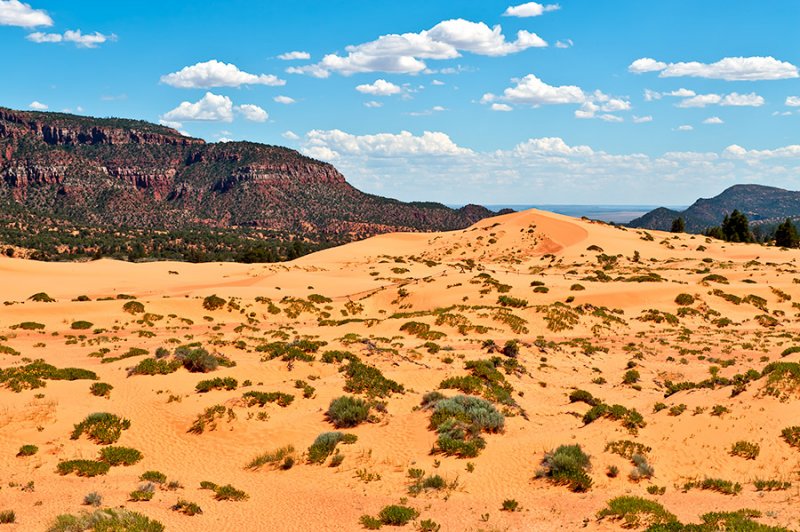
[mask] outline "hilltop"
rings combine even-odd
[[[337,244],[386,232],[448,230],[463,228],[492,214],[485,208],[472,205],[456,210],[437,203],[406,203],[361,192],[349,184],[336,168],[287,148],[246,142],[211,143],[184,136],[174,129],[135,120],[93,118],[60,113],[26,112],[0,108],[0,231],[0,243],[37,252],[39,258],[70,256],[87,256],[115,249],[121,257],[136,250],[136,256],[188,258],[189,250],[209,251],[213,260],[215,246],[240,252],[297,239],[309,244]],[[186,231],[194,234],[193,248],[187,245]],[[125,234],[110,236],[110,227]],[[169,239],[153,233],[170,233]]]
[[[406,512],[411,522],[402,530],[555,530],[613,530],[705,522],[698,530],[798,529],[800,354],[796,302],[800,296],[800,251],[620,227],[532,210],[479,221],[467,229],[447,232],[384,234],[279,264],[128,263],[104,259],[86,263],[43,263],[0,257],[4,305],[0,307],[0,462],[4,477],[2,509],[14,510],[19,529],[46,529],[61,514],[79,515],[90,491],[102,497],[100,506],[139,512],[173,530],[273,530],[355,530]],[[120,416],[119,429],[88,438],[74,428],[96,411]],[[130,460],[127,466],[108,458],[107,436],[129,450],[113,452]],[[53,366],[29,366],[37,358]],[[203,513],[189,516],[193,502]]]
[[[699,233],[711,227],[720,225],[726,215],[737,209],[745,214],[754,225],[767,224],[777,224],[788,218],[800,218],[800,192],[760,185],[746,184],[731,186],[720,194],[710,199],[699,199],[684,211],[677,211],[665,208],[658,208],[628,223],[629,227],[663,230],[669,231],[673,220],[680,217],[684,219],[687,232]]]

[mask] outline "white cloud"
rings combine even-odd
[[[677,96],[682,97],[690,94],[694,96],[684,99],[676,105],[679,107],[686,108],[701,108],[709,105],[732,106],[742,106],[759,107],[765,104],[765,99],[756,93],[740,94],[735,92],[725,95],[713,94],[715,93],[694,95],[694,92],[682,89],[679,91],[673,91],[673,93],[662,93],[668,96]]]
[[[790,96],[786,98],[785,103],[786,106],[795,107],[800,107],[800,97],[796,96]]]
[[[560,40],[556,41],[555,46],[557,48],[564,49],[572,47],[574,44],[572,39],[565,39],[564,41]]]
[[[165,120],[163,119],[159,119],[159,124],[163,126],[178,130],[182,128],[183,126],[181,122]]]
[[[759,107],[764,105],[765,101],[763,97],[754,93],[744,94],[739,94],[734,92],[725,96],[719,104],[723,106],[744,106]]]
[[[280,95],[275,97],[274,96],[273,101],[274,101],[281,104],[288,105],[295,103],[296,103],[296,100],[290,97],[284,95]]]
[[[368,101],[364,103],[364,106],[368,108],[379,108],[383,106],[384,105],[380,102],[376,101]]]
[[[26,28],[31,28],[39,26],[52,26],[53,22],[49,15],[43,10],[34,9],[28,4],[23,3],[18,0],[0,0],[0,26],[14,26]]]
[[[693,126],[689,125],[682,125],[677,128],[677,131],[691,131],[694,129]]]
[[[648,116],[633,116],[633,122],[638,124],[639,123],[645,123],[652,122],[654,118],[650,115],[646,115]]]
[[[461,56],[461,51],[487,56],[503,56],[515,53],[534,47],[544,47],[548,44],[536,34],[523,30],[517,32],[516,41],[507,41],[499,25],[491,28],[482,22],[473,22],[462,19],[454,19],[441,22],[428,30],[417,33],[393,34],[384,35],[373,41],[346,47],[347,55],[328,54],[317,64],[288,68],[287,73],[304,74],[322,78],[328,77],[332,73],[347,75],[358,73],[379,72],[417,74],[427,70],[426,60],[454,59]]]
[[[498,103],[493,103],[491,106],[491,110],[494,111],[505,112],[509,112],[513,110],[514,109],[510,106],[506,104]]]
[[[546,12],[555,11],[560,9],[560,5],[556,4],[543,5],[536,2],[530,2],[519,5],[508,7],[502,16],[520,17],[521,18],[541,16]]]
[[[394,84],[383,79],[377,79],[373,84],[364,84],[356,86],[356,90],[361,93],[377,96],[387,96],[402,93],[402,88]]]
[[[721,118],[714,116],[715,117],[710,117],[704,120],[703,123],[712,125],[723,124],[724,122]]]
[[[286,130],[282,135],[282,137],[288,140],[295,141],[300,139],[300,138],[297,134],[290,130]]]
[[[685,108],[694,107],[704,107],[708,105],[713,105],[718,104],[722,101],[722,96],[715,94],[701,94],[703,95],[698,95],[685,99],[676,105]]]
[[[47,110],[49,108],[48,105],[42,103],[38,101],[34,101],[29,104],[29,108],[34,110],[41,111]]]
[[[269,117],[268,113],[262,108],[253,104],[243,104],[236,107],[235,110],[243,116],[246,120],[256,122],[265,122]]]
[[[738,145],[730,145],[723,151],[723,156],[728,158],[739,159],[754,161],[779,158],[786,159],[800,159],[800,145],[790,145],[770,150],[748,150]]]
[[[179,71],[160,77],[161,82],[174,87],[183,88],[238,87],[242,85],[256,85],[283,86],[286,82],[271,74],[263,74],[257,75],[241,71],[236,65],[215,60],[212,60],[185,67]]]
[[[662,93],[649,89],[645,89],[644,93],[644,97],[645,101],[649,101],[660,100],[662,97]]]
[[[233,122],[233,104],[230,98],[223,96],[207,92],[202,99],[195,103],[184,101],[179,106],[163,115],[161,119],[165,121],[175,122],[190,121],[214,121]]]
[[[457,146],[446,133],[425,131],[421,136],[416,136],[407,131],[402,131],[398,134],[386,133],[359,136],[346,133],[340,130],[313,130],[306,134],[304,152],[313,157],[324,159],[335,159],[343,155],[366,155],[376,157],[418,156],[422,155],[431,156],[445,156],[464,155],[473,153],[473,151]]]
[[[446,83],[435,79],[431,81],[431,85],[436,86],[442,86]]]
[[[587,101],[587,96],[581,88],[573,85],[553,86],[544,82],[532,73],[517,81],[516,86],[505,89],[502,96],[496,96],[490,93],[485,94],[482,98],[483,103],[491,102],[497,99],[513,103],[530,105],[534,106],[560,104],[580,104]]]
[[[97,32],[88,34],[84,34],[79,30],[66,30],[64,34],[35,32],[26,36],[27,40],[37,43],[60,43],[65,42],[74,43],[77,47],[91,48],[95,48],[99,45],[111,41],[116,41],[118,37],[114,34],[107,35]]]
[[[310,53],[303,51],[293,51],[285,53],[279,55],[278,58],[285,61],[294,60],[307,60],[311,57]]]
[[[628,71],[639,74],[660,71],[659,77],[695,77],[733,81],[777,80],[795,78],[799,76],[797,67],[789,62],[780,61],[770,56],[766,57],[754,56],[756,57],[728,57],[711,64],[696,62],[665,63],[649,58],[638,59],[629,66]]]

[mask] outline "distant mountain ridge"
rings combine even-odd
[[[745,214],[755,225],[777,223],[787,218],[800,218],[800,192],[762,185],[744,184],[732,186],[713,198],[699,199],[684,211],[678,211],[660,207],[626,224],[630,227],[669,231],[674,219],[681,217],[685,223],[687,232],[699,233],[710,227],[721,225],[725,215],[737,209]]]
[[[256,228],[303,238],[345,241],[391,231],[457,230],[494,214],[475,204],[454,210],[437,203],[407,203],[360,192],[349,184],[333,165],[318,161],[287,148],[247,142],[211,143],[185,136],[173,129],[142,121],[111,118],[101,119],[60,113],[17,111],[0,107],[0,213],[15,211],[96,227],[129,227],[147,229],[183,229],[187,227]]]

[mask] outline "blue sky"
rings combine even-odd
[[[390,2],[384,1],[201,2],[0,0],[0,42],[6,75],[0,86],[0,105],[160,121],[208,141],[243,140],[285,145],[335,164],[353,184],[366,191],[408,200],[435,200],[450,203],[610,203],[683,204],[715,194],[734,183],[753,182],[800,189],[800,84],[797,36],[800,2],[792,1],[564,1],[556,3],[483,0]]]

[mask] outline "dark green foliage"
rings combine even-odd
[[[94,395],[100,397],[110,397],[111,390],[115,387],[107,383],[98,382],[92,384],[90,388],[90,392]]]
[[[590,406],[595,406],[603,402],[596,398],[589,392],[581,389],[572,391],[569,396],[570,403],[582,402]]]
[[[83,433],[87,434],[89,438],[99,444],[105,445],[114,443],[120,438],[122,431],[130,428],[130,420],[122,418],[110,413],[93,413],[88,416],[81,422],[75,425],[70,439],[78,439]]]
[[[187,348],[181,347],[175,350],[175,359],[181,362],[184,368],[192,372],[198,372],[205,373],[216,370],[220,364],[219,358],[210,354],[203,348]]]
[[[16,513],[12,510],[4,510],[0,512],[0,524],[12,524],[16,522]]]
[[[793,248],[797,247],[800,242],[800,237],[794,224],[790,218],[786,218],[786,220],[776,228],[775,235],[775,245],[780,247]]]
[[[327,351],[322,354],[321,360],[325,363],[331,364],[332,363],[340,363],[346,360],[352,361],[353,360],[358,360],[357,356],[349,352],[345,351]]]
[[[17,454],[18,457],[25,457],[35,455],[38,451],[38,446],[30,444],[26,444],[21,446]]]
[[[203,302],[203,308],[207,310],[212,311],[217,310],[221,308],[226,304],[226,300],[215,295],[211,295],[206,297]]]
[[[528,306],[528,301],[526,300],[505,295],[500,295],[498,298],[497,303],[502,306],[508,307],[521,308]],[[536,287],[539,288],[544,288],[542,287]]]
[[[22,322],[15,325],[10,326],[10,329],[14,330],[18,328],[24,330],[41,330],[45,329],[45,325],[37,322]]]
[[[92,477],[106,474],[110,468],[110,464],[106,462],[95,461],[91,460],[70,460],[61,462],[57,465],[57,470],[59,474],[64,475],[74,473],[79,476],[86,477]]]
[[[765,366],[761,373],[761,377],[766,377],[766,382],[763,388],[763,392],[767,395],[778,397],[784,400],[789,396],[800,391],[800,363],[794,362],[772,362]]]
[[[258,406],[262,407],[269,403],[276,403],[282,407],[287,407],[295,400],[293,395],[280,392],[270,392],[250,391],[245,393],[242,396],[248,406]]]
[[[705,234],[709,236],[730,242],[754,242],[754,237],[749,226],[749,221],[746,215],[736,209],[729,214],[726,214],[724,218],[721,226],[711,228],[706,230]]]
[[[77,368],[57,368],[39,359],[24,366],[7,368],[0,371],[0,382],[13,391],[18,392],[27,389],[33,389],[44,387],[46,380],[97,380],[97,376],[93,371]]]
[[[481,437],[482,432],[497,433],[502,431],[504,427],[504,417],[492,404],[485,400],[479,398],[461,395],[450,398],[428,394],[423,397],[423,407],[432,411],[429,428],[437,431],[438,437],[433,452],[440,452],[447,455],[454,455],[462,458],[475,457],[485,446],[485,440]]]
[[[677,522],[677,517],[668,511],[659,503],[636,496],[621,496],[608,501],[607,507],[601,510],[597,515],[599,519],[607,518],[617,521],[622,521],[622,528],[638,528],[643,526],[660,525],[666,525]]]
[[[681,233],[685,232],[686,227],[685,226],[685,222],[682,217],[678,217],[672,221],[670,232],[675,233]]]
[[[362,363],[356,358],[352,358],[349,363],[340,369],[345,375],[345,391],[352,393],[363,393],[371,397],[385,397],[389,396],[393,393],[404,393],[404,387],[395,381],[384,377],[380,370],[374,367]]]
[[[756,443],[744,441],[737,441],[732,447],[730,453],[732,456],[736,456],[751,460],[756,459],[760,452],[760,446]]]
[[[212,431],[217,428],[217,421],[221,419],[227,415],[229,421],[235,418],[236,416],[233,410],[223,405],[218,404],[205,409],[203,413],[199,414],[189,429],[188,432],[196,434],[202,434],[207,428]]]
[[[401,331],[406,332],[423,340],[430,341],[436,341],[446,336],[444,333],[431,330],[428,324],[420,322],[411,321],[404,324],[400,327]]]
[[[467,394],[474,395],[480,395],[489,400],[508,405],[516,405],[511,395],[513,388],[502,373],[497,369],[503,362],[501,358],[495,357],[488,360],[467,361],[464,368],[470,371],[469,376],[447,378],[440,383],[440,388],[447,389],[457,389]]]
[[[368,402],[362,399],[350,396],[342,396],[332,400],[326,413],[327,419],[337,428],[349,428],[354,427],[368,420],[369,419],[371,406]]]
[[[40,292],[33,295],[28,298],[29,301],[38,302],[42,302],[49,303],[57,301],[48,295],[48,294],[44,292]]]
[[[354,443],[357,439],[355,435],[338,432],[326,432],[319,435],[308,449],[307,458],[310,463],[321,464],[333,453],[339,443],[349,444]]]
[[[791,482],[783,481],[773,479],[767,480],[757,479],[753,481],[754,486],[757,491],[778,491],[790,489],[792,485]]]
[[[205,393],[214,390],[235,390],[238,385],[238,381],[231,377],[222,378],[218,377],[217,378],[199,381],[196,385],[196,391],[200,393]]]
[[[145,472],[140,475],[139,480],[144,481],[150,482],[158,484],[163,484],[167,482],[167,477],[163,472],[152,470],[150,470]]]
[[[141,348],[131,347],[128,351],[122,354],[112,357],[105,357],[100,361],[103,363],[110,363],[125,359],[130,358],[141,356],[148,354],[147,350]]]
[[[782,358],[792,354],[800,352],[800,346],[791,346],[793,347],[786,348],[781,354]]]
[[[133,465],[139,462],[143,457],[141,452],[133,448],[114,446],[108,446],[100,450],[100,460],[108,463],[112,466],[122,465],[127,466]]]
[[[520,506],[518,502],[514,499],[507,499],[502,502],[501,511],[515,512],[520,510]]]
[[[86,321],[76,321],[71,324],[71,329],[76,330],[86,330],[91,328],[94,324],[90,322]]]
[[[218,486],[214,489],[215,495],[215,499],[218,500],[243,501],[249,498],[248,494],[243,491],[236,488],[229,484],[222,486]]]
[[[546,453],[542,461],[542,467],[537,473],[537,477],[543,477],[557,485],[566,485],[572,492],[581,492],[588,491],[592,485],[592,481],[587,472],[590,467],[590,457],[583,452],[579,444],[572,445],[562,445],[553,451]]]
[[[640,373],[636,370],[633,369],[626,371],[623,377],[623,384],[633,384],[637,383],[640,379]]]
[[[184,364],[179,360],[168,360],[162,359],[149,358],[142,360],[134,367],[128,370],[128,375],[164,375],[172,373],[178,370]]]
[[[600,403],[589,410],[583,417],[583,423],[589,424],[600,418],[606,418],[621,421],[623,426],[629,430],[632,434],[638,433],[638,428],[643,428],[646,424],[642,415],[634,409],[629,409],[620,404],[610,405],[604,403]]]
[[[741,483],[720,479],[710,478],[706,478],[700,481],[690,481],[685,483],[683,487],[684,491],[687,491],[694,488],[713,491],[729,495],[735,495],[741,492],[742,488]]]
[[[81,532],[85,531],[100,532],[163,532],[165,529],[163,525],[157,521],[151,519],[142,514],[121,508],[117,509],[98,509],[92,513],[84,512],[78,515],[63,514],[58,516],[52,526],[48,528],[48,532]]]
[[[675,303],[679,305],[684,306],[690,305],[694,303],[695,299],[691,294],[686,293],[682,293],[675,297]]]
[[[362,515],[359,520],[360,524],[366,529],[371,530],[377,530],[381,528],[383,524],[380,519],[372,516],[366,515]]]
[[[791,446],[800,449],[800,426],[792,426],[783,429],[781,435],[784,440]]]
[[[133,315],[137,314],[144,313],[145,309],[144,305],[140,302],[136,301],[128,301],[123,306],[123,311]]]
[[[403,526],[412,520],[418,518],[419,512],[412,508],[400,505],[391,505],[385,507],[380,511],[378,516],[382,524],[392,526]]]
[[[199,515],[203,513],[199,505],[195,503],[187,501],[183,499],[179,499],[176,504],[171,507],[172,510],[190,516]]]
[[[323,341],[314,341],[303,339],[297,339],[290,343],[284,342],[274,342],[256,347],[256,351],[268,353],[262,360],[272,360],[280,357],[281,360],[287,362],[297,360],[307,362],[312,362],[315,358],[314,354],[327,343]]]

